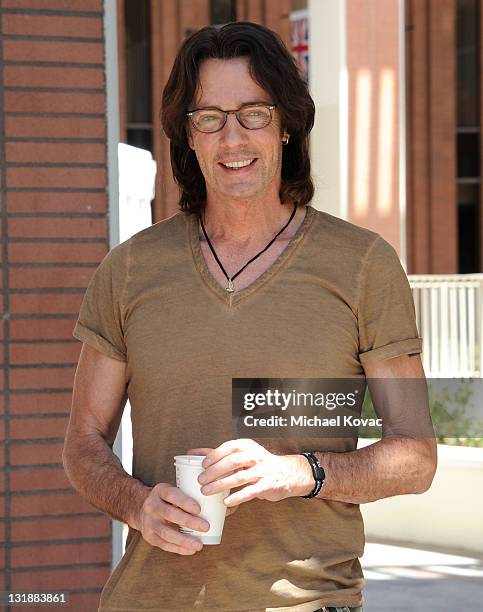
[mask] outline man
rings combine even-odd
[[[314,105],[290,55],[278,37],[263,26],[242,22],[201,29],[182,44],[163,95],[162,124],[171,141],[172,171],[181,189],[181,211],[115,247],[103,260],[88,287],[73,335],[84,342],[75,378],[71,418],[65,442],[64,465],[73,485],[95,506],[130,526],[126,552],[102,592],[100,611],[176,610],[265,611],[361,610],[363,578],[358,558],[363,554],[364,536],[359,504],[394,495],[423,492],[430,486],[436,465],[434,441],[391,436],[359,451],[353,438],[237,439],[231,427],[232,378],[424,378],[410,288],[394,250],[380,236],[307,206],[313,194],[307,141],[314,117]],[[220,546],[203,546],[197,538],[180,532],[179,526],[208,530],[199,505],[175,487],[173,456],[186,453],[205,454],[202,492],[209,495],[228,488],[228,514]],[[128,395],[133,425],[133,477],[126,474],[111,450]],[[314,481],[313,457],[325,470],[325,483]]]

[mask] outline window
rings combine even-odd
[[[481,272],[480,253],[482,246],[480,196],[481,183],[480,168],[481,130],[479,111],[480,72],[479,63],[479,0],[457,0],[457,167],[458,223],[458,271],[462,273]]]
[[[151,91],[151,47],[150,0],[139,0],[135,2],[128,1],[124,2],[125,10],[126,62],[127,98],[127,140],[128,144],[148,150],[152,152],[152,114]]]

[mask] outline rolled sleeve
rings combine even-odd
[[[112,250],[106,255],[90,280],[80,308],[79,315],[72,334],[77,339],[86,343],[109,357],[122,361],[127,361],[127,352],[123,330],[124,312],[123,295],[128,276],[127,248],[124,242]]]
[[[397,254],[393,247],[378,235],[368,253],[361,272],[359,288],[358,324],[359,330],[359,360],[363,366],[406,354],[417,354],[422,352],[422,342],[417,329],[413,297],[408,280]]]

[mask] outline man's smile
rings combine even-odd
[[[219,166],[225,171],[229,173],[235,173],[233,172],[241,173],[245,173],[251,170],[255,165],[258,159],[259,158],[253,158],[249,159],[237,161],[225,162],[219,162]]]

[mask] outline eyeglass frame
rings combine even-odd
[[[216,133],[220,131],[225,127],[229,114],[235,114],[238,122],[243,128],[250,130],[255,130],[262,129],[272,123],[273,119],[273,111],[277,106],[277,104],[270,104],[261,102],[259,103],[245,103],[237,109],[229,110],[224,110],[218,107],[214,106],[203,107],[195,109],[186,113],[186,115],[189,119],[190,123],[194,129],[201,133]],[[241,122],[239,114],[244,107],[249,107],[251,106],[263,106],[269,109],[270,115],[270,121],[264,126],[260,128],[248,128]],[[219,129],[212,131],[202,131],[193,123],[192,115],[196,112],[202,110],[216,110],[224,113],[224,121]]]

